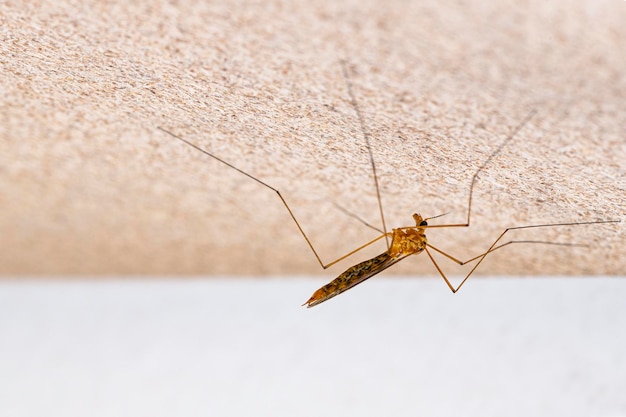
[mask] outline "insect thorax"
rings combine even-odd
[[[425,230],[422,226],[426,223],[419,214],[414,214],[413,217],[416,222],[416,226],[413,228],[405,228],[393,229],[392,234],[392,242],[389,251],[390,256],[393,258],[415,254],[419,253],[424,250],[427,239],[425,235]]]

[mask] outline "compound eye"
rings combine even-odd
[[[426,222],[425,220],[421,222],[420,225],[421,226],[426,226],[428,225],[427,220]]]

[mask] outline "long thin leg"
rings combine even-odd
[[[374,226],[370,224],[355,214],[349,211],[343,207],[336,203],[333,203],[337,209],[338,209],[348,216],[353,218],[357,220],[367,227],[372,229],[382,234],[385,233],[385,232]]]
[[[552,224],[530,225],[524,226],[512,227],[505,229],[485,252],[466,261],[462,261],[427,243],[425,249],[427,254],[442,277],[452,292],[456,293],[473,273],[482,262],[487,255],[502,247],[515,243],[538,243],[568,246],[586,246],[567,243],[536,241],[512,241],[499,245],[497,245],[506,233],[512,230],[516,230],[532,228],[549,227],[596,224],[619,223],[619,220],[609,220],[607,221],[576,222]],[[445,256],[449,259],[461,265],[478,260],[478,261],[456,288],[452,285],[433,257],[428,248],[430,248]]]
[[[372,169],[372,173],[375,185],[379,209],[384,234],[387,235],[386,225],[380,192],[375,163],[371,147],[369,134],[366,128],[366,126],[359,107],[353,92],[348,70],[345,60],[341,60],[342,70],[347,86],[348,92],[353,106],[357,115],[365,141],[369,156]],[[387,250],[390,247],[388,238],[386,237]]]
[[[511,244],[518,244],[522,243],[527,244],[541,244],[558,246],[579,247],[589,247],[589,245],[568,243],[547,241],[531,240],[512,240],[505,243],[501,244],[486,252],[473,257],[473,258],[463,261],[459,260],[451,255],[436,247],[428,243],[426,244],[429,248],[434,250],[447,258],[452,261],[462,266],[474,261],[486,254],[496,251],[496,250]]]
[[[518,133],[530,120],[537,112],[533,108],[513,130],[507,137],[483,163],[475,173],[471,180],[466,223],[445,224],[439,225],[429,225],[424,227],[431,228],[463,227],[470,227],[470,221],[474,187],[479,175],[484,169]],[[408,226],[406,227],[402,227],[399,229],[408,229],[414,226]]]
[[[429,225],[423,227],[430,228],[438,228],[461,227],[469,227],[470,225],[473,196],[474,187],[480,173],[501,151],[517,134],[530,120],[537,112],[533,108],[513,130],[507,137],[483,163],[474,174],[471,180],[466,223],[443,224],[439,225]],[[414,228],[414,226],[407,226],[398,228],[404,230]]]
[[[179,140],[208,156],[237,171],[260,184],[275,192],[278,196],[301,233],[320,265],[325,269],[361,250],[366,247],[383,238],[383,237],[388,238],[392,233],[384,233],[354,250],[329,263],[324,264],[314,247],[293,213],[280,191],[266,183],[253,176],[231,164],[216,156],[206,150],[183,138],[161,127],[157,127],[162,131]]]
[[[471,180],[466,223],[458,224],[448,224],[427,226],[430,228],[458,227],[469,227],[471,219],[471,211],[474,187],[479,175],[484,169],[519,132],[530,120],[537,112],[534,108],[524,118],[498,147],[490,155],[482,164],[474,174]],[[369,154],[375,185],[382,224],[383,228],[383,232],[387,235],[386,223],[384,217],[384,213],[376,169],[370,142],[370,138],[361,112],[353,92],[352,85],[345,60],[341,60],[342,69],[351,101],[359,120]],[[413,228],[413,226],[407,226],[399,229],[406,229]],[[361,220],[366,226],[374,228],[372,226]],[[389,240],[386,238],[387,247],[389,250]]]

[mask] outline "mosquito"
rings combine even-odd
[[[511,244],[529,243],[568,246],[587,246],[579,244],[533,240],[512,240],[505,243],[499,243],[509,231],[525,229],[615,223],[621,220],[607,220],[580,222],[537,224],[506,228],[484,252],[467,260],[460,260],[429,243],[426,237],[426,229],[437,228],[461,228],[470,226],[472,202],[474,187],[479,175],[502,150],[524,127],[536,113],[536,109],[531,111],[523,119],[499,145],[474,173],[470,184],[466,223],[458,223],[429,225],[427,221],[443,216],[444,214],[425,218],[415,212],[412,216],[416,226],[395,227],[391,232],[387,231],[374,158],[367,129],[355,97],[345,61],[341,61],[341,66],[351,103],[359,122],[369,157],[382,226],[382,231],[370,225],[351,213],[347,213],[369,227],[382,232],[379,236],[329,263],[324,263],[279,190],[197,145],[162,127],[157,128],[191,147],[248,177],[270,190],[276,193],[322,268],[326,269],[384,238],[388,248],[381,254],[352,266],[328,283],[317,290],[302,306],[314,307],[352,288],[404,259],[409,256],[426,252],[437,271],[453,294],[459,290],[489,254]],[[453,285],[433,257],[432,250],[460,265],[476,262],[472,268],[457,286]]]

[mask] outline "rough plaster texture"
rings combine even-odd
[[[476,186],[471,229],[429,230],[429,242],[461,258],[483,251],[505,227],[539,223],[617,219],[621,224],[525,230],[510,237],[588,244],[586,248],[517,244],[492,255],[479,271],[488,274],[625,274],[624,252],[626,217],[626,1],[339,1],[56,1],[0,1],[0,274],[115,274],[308,273],[322,271],[275,194],[238,173],[206,157],[157,130],[157,125],[170,129],[281,190],[326,262],[378,235],[336,208],[335,203],[373,224],[380,224],[364,138],[349,98],[339,62],[347,59],[354,90],[372,139],[388,226],[411,226],[411,212],[429,216],[450,212],[436,221],[452,223],[464,221],[470,178],[477,168],[532,108],[539,112],[485,170]],[[397,265],[395,272],[434,274],[426,256]],[[461,272],[451,264],[440,261],[451,275]],[[351,262],[384,249],[379,245]],[[332,270],[338,273],[349,261]]]

